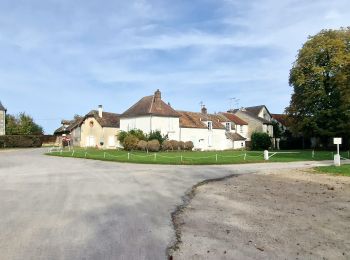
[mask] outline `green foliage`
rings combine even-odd
[[[271,145],[272,144],[270,136],[267,133],[255,132],[251,135],[252,150],[264,150],[268,149]]]
[[[158,140],[161,145],[166,139],[167,141],[168,137],[167,135],[162,135],[160,131],[152,131],[147,137],[148,140],[154,140],[154,139]]]
[[[124,131],[120,131],[117,136],[117,137],[121,144],[123,144],[126,137],[127,137],[128,133],[129,132]]]
[[[323,140],[327,140],[331,137],[338,136],[349,138],[350,134],[350,27],[337,30],[324,30],[314,36],[311,36],[299,51],[297,58],[290,72],[289,82],[294,90],[289,106],[286,110],[290,120],[292,130],[296,133],[302,133],[306,136],[312,136],[319,137]]]
[[[143,131],[139,129],[135,129],[131,130],[127,133],[136,137],[140,140],[145,140],[146,142],[147,138]]]
[[[32,117],[29,116],[24,113],[21,113],[17,116],[10,115],[10,114],[6,115],[6,134],[11,135],[42,135],[43,131],[42,127],[35,123]]]
[[[275,138],[280,138],[282,135],[282,130],[278,122],[274,121],[272,121],[273,129],[273,133]]]
[[[42,141],[40,137],[41,136],[27,135],[6,135],[4,136],[0,136],[0,148],[5,148],[20,147],[24,148],[31,147],[41,147],[42,145]]]
[[[126,136],[124,140],[123,145],[124,149],[128,151],[137,150],[138,147],[137,147],[139,140],[136,136],[130,134]]]

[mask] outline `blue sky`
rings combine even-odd
[[[119,1],[73,0],[0,0],[0,99],[11,115],[24,111],[29,114],[50,133],[60,125],[60,119],[69,119],[75,114],[84,114],[102,104],[106,111],[121,113],[142,97],[151,94],[158,88],[162,91],[163,99],[177,109],[199,111],[202,100],[210,112],[226,111],[230,106],[230,97],[239,99],[238,107],[265,104],[272,112],[281,113],[288,104],[292,89],[288,85],[288,74],[298,50],[310,35],[315,34],[324,28],[337,28],[350,25],[350,1],[346,0],[303,0],[254,0],[250,1],[226,0],[185,0],[181,1],[139,0]]]

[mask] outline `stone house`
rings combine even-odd
[[[100,104],[98,110],[93,110],[88,113],[83,117],[79,117],[71,121],[63,120],[60,128],[55,131],[59,144],[63,137],[68,137],[72,145],[76,146],[85,147],[96,147],[106,149],[114,149],[120,146],[117,138],[120,128],[120,119],[119,114],[112,113],[103,111],[103,108]]]
[[[271,114],[265,105],[261,105],[259,106],[247,107],[239,109],[232,110],[227,112],[234,114],[248,123],[249,126],[247,138],[247,141],[250,141],[252,133],[257,132],[261,132],[269,134],[270,137],[273,138],[273,131],[272,118]]]
[[[6,122],[5,123],[6,114],[7,110],[5,108],[0,101],[0,136],[6,134],[6,128],[5,124]]]

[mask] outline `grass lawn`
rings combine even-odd
[[[335,166],[324,166],[315,168],[317,172],[330,174],[332,175],[336,175],[349,176],[350,178],[350,164],[344,164],[342,165],[337,167]]]
[[[105,150],[91,149],[75,148],[69,151],[66,147],[66,150],[47,153],[48,155],[68,157],[83,158],[110,161],[155,164],[177,164],[194,165],[227,164],[250,163],[264,162],[262,151],[206,151],[202,152],[196,151],[166,152],[149,153],[137,151],[130,152],[114,150]],[[274,162],[287,162],[313,160],[333,160],[333,153],[328,151],[316,151],[313,159],[311,150],[304,150],[302,151],[280,151],[281,153],[274,154],[270,152],[271,157],[269,161]],[[345,152],[341,155],[348,158],[348,153]]]

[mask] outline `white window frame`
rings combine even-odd
[[[231,122],[226,122],[225,125],[226,131],[231,131],[231,127],[232,128]]]

